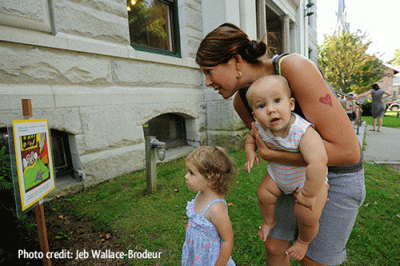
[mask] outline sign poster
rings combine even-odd
[[[40,200],[55,188],[52,157],[48,125],[47,119],[31,119],[27,120],[13,120],[13,126],[16,161],[22,212]]]

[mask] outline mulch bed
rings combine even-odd
[[[48,203],[44,203],[47,233],[48,237],[49,249],[53,257],[57,255],[59,258],[55,259],[51,259],[51,265],[58,265],[68,266],[77,265],[116,265],[116,266],[129,265],[125,259],[110,258],[110,251],[115,254],[117,252],[122,252],[126,249],[118,242],[118,232],[99,232],[92,221],[86,217],[78,217],[70,216],[60,212],[57,212],[49,207]],[[25,228],[12,228],[11,241],[15,245],[1,245],[2,251],[9,254],[6,256],[1,256],[0,260],[0,264],[11,265],[24,265],[35,266],[43,265],[42,259],[36,258],[28,259],[28,256],[34,256],[35,250],[37,257],[40,250],[40,245],[38,241],[36,226],[30,229],[33,233],[28,234]],[[101,251],[108,252],[108,258],[93,258],[92,251],[99,252]],[[29,222],[32,224],[36,222],[34,209],[28,213]],[[77,251],[81,252],[82,256],[85,256],[84,250],[88,258],[76,259]],[[26,251],[24,260],[23,250]],[[19,251],[21,251],[20,257],[17,256]]]

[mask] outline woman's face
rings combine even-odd
[[[239,83],[236,77],[238,72],[236,68],[235,60],[231,59],[228,63],[224,63],[217,65],[213,67],[206,67],[200,66],[200,67],[206,78],[206,87],[212,87],[225,99],[227,99],[234,95],[238,88]]]

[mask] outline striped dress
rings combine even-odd
[[[286,138],[276,137],[273,135],[269,129],[264,130],[258,122],[256,122],[256,127],[260,135],[270,149],[281,150],[292,152],[299,152],[299,147],[300,141],[307,129],[312,124],[293,112],[296,118],[294,122],[291,126],[289,134]],[[271,162],[268,166],[268,172],[279,188],[286,194],[291,194],[298,188],[303,187],[306,179],[306,167],[286,165]]]

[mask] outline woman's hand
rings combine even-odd
[[[308,208],[306,205],[308,204],[303,204],[301,203],[302,199],[300,199],[304,197],[303,195],[299,196],[301,193],[302,188],[298,188],[294,193],[293,191],[293,195],[295,198],[296,199],[295,202],[300,204]],[[330,201],[329,200],[328,196],[326,199],[326,202]],[[327,189],[329,189],[329,183],[327,186]]]
[[[316,203],[316,197],[307,197],[302,193],[304,189],[300,188],[296,190],[297,191],[293,194],[295,197],[295,203],[298,204],[302,205],[307,208],[313,211],[314,207]]]
[[[257,130],[254,122],[253,121],[251,130],[254,137],[258,152],[259,152],[260,157],[267,161],[269,161],[270,155],[271,150],[267,145],[262,139]]]

